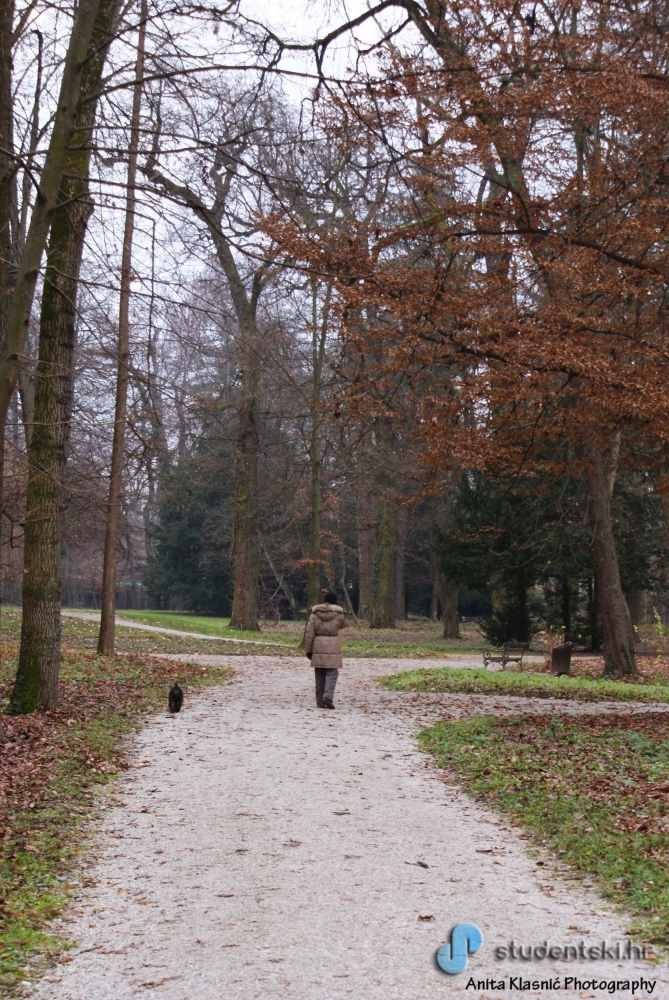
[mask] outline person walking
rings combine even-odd
[[[323,603],[313,606],[306,628],[304,644],[306,656],[311,662],[315,672],[316,703],[319,708],[335,709],[333,698],[339,670],[342,665],[341,644],[338,632],[347,625],[342,608],[338,605],[336,594],[326,591],[323,596]]]

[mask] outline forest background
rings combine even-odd
[[[354,10],[308,6],[289,24],[272,21],[263,6],[82,0],[77,7],[31,2],[20,8],[3,0],[0,29],[0,331],[0,415],[5,429],[2,486],[2,599],[23,606],[20,660],[11,709],[22,712],[57,701],[61,606],[102,608],[99,652],[114,650],[114,608],[161,608],[230,616],[230,629],[258,630],[262,619],[302,618],[323,585],[336,590],[347,610],[373,627],[392,627],[407,615],[442,616],[446,637],[457,637],[461,616],[479,616],[490,641],[521,640],[547,628],[603,655],[607,674],[635,674],[635,627],[665,613],[669,524],[667,414],[667,15],[661,4],[386,1]]]

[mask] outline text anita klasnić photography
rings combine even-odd
[[[612,994],[623,993],[630,997],[637,996],[653,996],[658,981],[643,978],[635,979],[607,979],[569,976],[564,978],[556,977],[545,979],[530,979],[519,976],[507,979],[477,979],[470,977],[464,989],[496,991],[559,991],[563,990],[578,991],[595,990]]]

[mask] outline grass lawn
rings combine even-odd
[[[434,658],[450,653],[482,653],[484,642],[474,624],[463,625],[461,640],[443,639],[441,623],[426,620],[398,622],[396,629],[370,629],[364,625],[355,625],[350,619],[347,629],[341,634],[343,656],[352,657],[401,657]],[[117,611],[118,616],[147,624],[211,635],[257,640],[259,633],[229,630],[229,619],[194,615],[175,612],[145,611]],[[263,622],[261,636],[268,640],[297,648],[301,642],[305,621],[283,621],[278,623]]]
[[[262,633],[239,630],[232,630],[228,627],[230,619],[160,611],[122,611],[117,611],[118,617],[149,625],[228,638],[236,638],[257,641],[261,636],[274,642],[284,642],[292,647],[295,643],[295,637],[280,630],[272,630],[271,626],[262,628]],[[96,613],[87,609],[63,609],[78,611],[84,610],[88,613]]]
[[[142,653],[198,653],[232,655],[293,655],[295,650],[292,644],[286,644],[285,651],[274,645],[268,646],[262,641],[267,636],[255,634],[256,642],[252,645],[227,641],[221,642],[147,632],[116,625],[116,650],[121,653],[135,654]],[[62,636],[63,650],[73,647],[95,651],[97,647],[99,627],[98,622],[62,616]],[[2,607],[0,614],[0,630],[2,638],[10,642],[19,640],[21,624],[21,609]],[[228,633],[231,638],[236,633]]]
[[[78,885],[78,869],[86,849],[87,823],[94,816],[102,791],[125,765],[122,737],[138,727],[148,713],[166,705],[168,690],[177,672],[186,694],[195,688],[224,682],[227,675],[222,668],[180,664],[141,655],[105,659],[83,649],[67,653],[62,660],[61,706],[52,713],[37,712],[25,717],[2,717],[7,740],[0,755],[0,995],[10,996],[18,981],[32,978],[64,949],[63,941],[51,933],[48,922],[67,904],[71,889]],[[5,643],[0,654],[0,682],[5,705],[15,676],[17,645]]]
[[[487,694],[566,699],[581,701],[629,701],[669,703],[669,683],[648,683],[641,679],[637,682],[599,680],[587,677],[558,677],[547,673],[535,674],[467,669],[451,669],[443,668],[407,671],[381,678],[379,682],[390,690],[440,693],[441,692]]]
[[[422,747],[435,755],[440,765],[456,775],[469,793],[508,815],[540,844],[538,866],[545,863],[540,854],[556,854],[567,876],[593,883],[609,899],[623,906],[633,917],[632,931],[655,944],[669,946],[669,715],[649,714],[640,716],[530,717],[503,720],[486,717],[456,722],[444,721],[418,736]]]

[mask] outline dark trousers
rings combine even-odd
[[[323,700],[327,699],[332,701],[333,699],[338,676],[338,669],[314,668],[315,676],[315,683],[316,701],[319,705]]]

